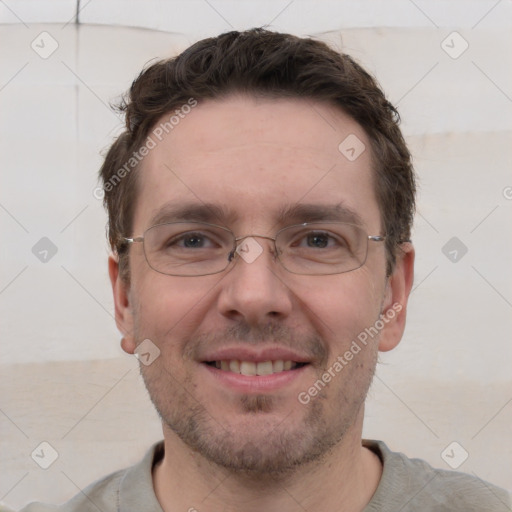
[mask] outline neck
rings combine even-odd
[[[381,461],[375,454],[361,445],[363,406],[356,421],[338,444],[320,460],[303,465],[292,473],[277,477],[273,475],[264,480],[234,473],[206,460],[199,454],[190,450],[173,432],[164,432],[165,456],[152,472],[156,496],[165,512],[192,510],[214,512],[243,510],[249,512],[264,510],[286,512],[302,512],[306,510],[336,510],[342,512],[361,512],[369,502],[377,487],[382,473]]]

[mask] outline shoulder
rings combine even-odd
[[[154,494],[152,479],[152,465],[163,455],[163,443],[161,442],[152,446],[143,459],[137,464],[104,477],[85,488],[69,501],[59,506],[48,505],[40,503],[31,503],[19,512],[117,512],[121,510],[137,509],[152,512],[162,512]]]
[[[69,501],[59,506],[40,503],[31,503],[19,512],[98,512],[99,509],[103,512],[117,512],[118,508],[117,504],[120,484],[128,469],[125,469],[106,476],[90,485]]]
[[[422,510],[422,511],[507,512],[512,511],[512,502],[509,493],[502,489],[471,475],[454,471],[436,469],[423,460],[409,457],[401,453],[393,452],[381,441],[364,440],[363,444],[377,454],[383,462],[383,473],[377,490],[364,512],[380,512],[401,510],[403,512]]]

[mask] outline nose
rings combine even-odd
[[[238,245],[236,251],[232,256],[235,260],[231,269],[222,281],[222,288],[218,298],[218,307],[221,314],[231,319],[238,320],[242,319],[253,325],[265,323],[272,319],[288,317],[292,309],[293,295],[291,290],[286,284],[286,277],[281,266],[274,253],[273,238],[254,235],[237,240]]]

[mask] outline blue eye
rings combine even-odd
[[[324,248],[329,244],[329,236],[323,233],[313,233],[307,235],[307,243],[309,247]]]
[[[302,248],[325,249],[341,248],[346,246],[345,240],[340,236],[332,233],[320,231],[310,231],[301,235],[297,240],[297,246]]]
[[[202,233],[192,232],[188,232],[172,238],[167,241],[166,247],[173,247],[197,249],[206,248],[211,248],[213,245],[211,239]]]
[[[201,235],[195,234],[189,234],[191,235],[186,234],[188,235],[182,237],[181,239],[186,247],[203,247],[205,243],[205,237]]]

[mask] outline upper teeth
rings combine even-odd
[[[259,362],[232,360],[223,360],[221,361],[215,361],[215,366],[220,369],[249,376],[260,375],[267,375],[283,371],[284,370],[289,370],[296,366],[296,362],[279,360]]]

